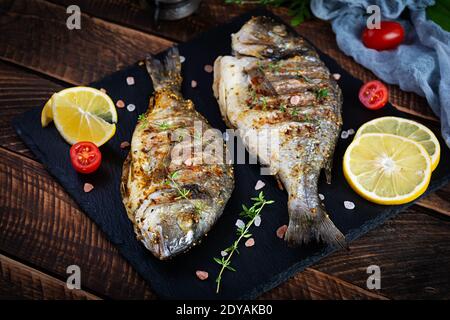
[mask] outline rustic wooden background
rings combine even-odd
[[[89,83],[137,61],[147,52],[156,53],[178,42],[186,41],[202,31],[226,21],[250,8],[233,5],[224,5],[222,0],[205,0],[196,14],[182,21],[162,23],[158,26],[152,25],[148,13],[131,0],[0,0],[0,298],[43,299],[156,299],[151,289],[121,256],[95,224],[85,215],[45,170],[11,128],[11,119],[16,115],[37,106],[42,106],[52,93],[64,87]],[[330,256],[261,297],[269,299],[450,299],[450,185],[419,201],[412,207],[351,244],[349,252],[339,252]],[[355,76],[365,81],[376,77],[338,50],[330,24],[317,20],[310,20],[296,29],[319,48],[334,58]],[[430,120],[438,128],[439,124],[424,99],[414,94],[403,92],[396,86],[390,86],[390,100],[400,109]],[[66,6],[77,3],[82,9],[82,30],[69,31],[66,27]],[[78,264],[82,271],[82,290],[68,290],[65,285],[67,265]],[[374,291],[366,289],[366,268],[373,264],[379,265],[382,271],[381,290]],[[276,8],[275,12],[289,22],[286,10]]]

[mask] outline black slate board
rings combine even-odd
[[[37,157],[75,200],[86,214],[97,223],[119,250],[161,298],[194,299],[222,299],[253,298],[277,285],[332,252],[333,248],[312,244],[295,249],[287,247],[285,243],[275,236],[276,228],[288,222],[285,192],[281,191],[272,177],[260,176],[259,165],[235,165],[236,187],[223,215],[208,236],[194,249],[170,261],[161,262],[153,257],[136,238],[121,201],[119,185],[123,161],[128,151],[119,148],[121,141],[130,141],[138,116],[146,110],[152,90],[151,82],[144,67],[137,64],[90,85],[105,89],[114,101],[120,99],[136,105],[136,111],[130,113],[125,109],[118,109],[119,119],[116,136],[101,148],[104,158],[101,169],[91,177],[75,174],[69,163],[69,145],[65,143],[53,126],[43,129],[40,125],[40,106],[14,119],[14,125],[17,132]],[[204,71],[204,64],[212,64],[217,56],[230,54],[230,34],[237,31],[253,15],[270,14],[261,9],[237,18],[230,23],[210,31],[187,43],[179,45],[181,54],[186,57],[183,67],[183,92],[185,97],[193,100],[197,109],[208,119],[212,126],[223,131],[226,129],[211,89],[213,75]],[[321,179],[319,189],[324,196],[326,208],[338,228],[344,232],[350,242],[412,204],[400,206],[381,206],[370,203],[357,196],[346,183],[342,173],[341,158],[351,139],[340,139],[335,153],[332,185],[328,185]],[[220,294],[215,293],[215,278],[219,267],[211,258],[220,256],[220,251],[231,243],[235,237],[235,224],[242,203],[249,203],[251,197],[257,194],[254,187],[259,178],[267,184],[264,190],[267,198],[275,200],[275,204],[263,210],[261,227],[251,230],[257,243],[253,248],[241,248],[241,254],[233,259],[233,265],[239,272],[225,273]],[[350,75],[328,56],[320,55],[332,73],[342,74],[339,84],[343,92],[344,100],[343,114],[344,122],[343,129],[357,128],[366,121],[382,116],[393,115],[412,118],[396,110],[390,105],[378,111],[368,111],[360,105],[357,94],[362,83]],[[449,150],[441,140],[442,152],[441,163],[434,173],[428,192],[438,188],[450,180]],[[206,281],[199,281],[195,275],[195,270],[207,270],[211,277]],[[90,193],[83,193],[84,182],[92,182],[96,188]],[[343,205],[344,200],[353,201],[357,207],[353,210],[346,210]],[[128,86],[125,79],[132,75],[137,83],[133,86]],[[194,89],[190,86],[191,80],[198,81],[198,87]]]

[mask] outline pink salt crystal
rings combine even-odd
[[[94,186],[93,185],[89,183],[85,183],[84,186],[84,192],[87,193],[91,192],[94,188]]]
[[[119,108],[124,108],[125,106],[125,104],[123,100],[119,100],[116,102],[116,106]]]
[[[125,149],[129,147],[130,147],[130,143],[127,141],[125,141],[121,143],[120,146],[121,149]]]
[[[293,96],[290,98],[290,102],[292,105],[296,105],[300,103],[300,97],[298,96]]]
[[[278,238],[279,237],[280,239],[284,238],[284,236],[288,228],[288,226],[286,225],[282,225],[284,226],[279,227],[276,232]]]
[[[254,246],[255,242],[256,241],[252,238],[250,238],[245,242],[245,246],[247,247],[251,247]]]
[[[212,73],[213,71],[213,66],[209,65],[205,65],[204,67],[204,71],[208,73]]]
[[[196,275],[201,281],[202,279],[202,281],[207,279],[209,275],[208,272],[204,271],[202,271],[198,270],[197,272],[196,270]]]
[[[126,80],[127,84],[130,85],[130,86],[135,84],[135,80],[134,77],[130,76],[131,77],[127,77]]]

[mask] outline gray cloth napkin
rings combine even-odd
[[[426,98],[433,111],[441,119],[442,135],[446,143],[450,148],[450,33],[426,18],[425,7],[435,4],[433,0],[311,0],[311,9],[314,15],[325,20],[331,20],[333,30],[336,35],[337,44],[344,53],[353,57],[356,61],[369,69],[385,82],[399,85],[402,90],[414,92]],[[405,41],[395,50],[378,51],[366,48],[361,41],[361,34],[367,20],[366,7],[370,5],[378,5],[381,9],[382,20],[396,20],[404,26],[405,32]],[[406,7],[410,9],[410,21],[398,19]]]

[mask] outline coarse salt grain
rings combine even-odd
[[[255,217],[254,224],[257,228],[258,227],[261,225],[261,215],[260,217],[259,215]]]
[[[205,65],[204,67],[204,71],[208,73],[212,73],[213,71],[213,67],[210,65]]]
[[[347,132],[350,136],[351,135],[355,134],[355,130],[352,128],[351,128],[347,130]]]
[[[85,183],[84,185],[84,189],[83,187],[85,193],[87,193],[91,192],[94,188],[94,186],[93,185],[89,183]]]
[[[292,105],[296,105],[299,104],[300,100],[300,97],[296,95],[297,96],[293,96],[290,98],[290,102]]]
[[[247,247],[251,247],[254,246],[255,242],[256,241],[252,238],[250,238],[245,242],[245,246]]]
[[[286,225],[282,225],[284,226],[279,227],[276,232],[277,237],[281,239],[283,238],[288,228],[288,226]]]
[[[342,77],[341,76],[339,73],[335,73],[334,72],[333,77],[335,80],[338,80]]]
[[[202,280],[202,281],[207,279],[209,275],[208,272],[199,270],[197,272],[196,270],[196,275],[198,278],[198,279]]]
[[[198,84],[196,80],[192,80],[191,82],[191,86],[192,88],[196,88]]]
[[[184,63],[186,59],[184,56],[180,56],[180,63]]]
[[[319,195],[319,199],[322,201],[325,199],[324,195],[320,193],[317,195]]]
[[[127,109],[129,112],[133,112],[136,108],[137,107],[133,104],[129,104],[127,107]]]
[[[106,89],[102,88],[100,88],[100,91],[104,93],[106,93]]]
[[[265,183],[263,181],[259,180],[258,180],[255,186],[255,190],[259,190],[263,188],[265,185]]]
[[[221,256],[224,257],[228,255],[228,253],[227,252],[223,250],[222,252],[221,250]]]
[[[124,108],[125,106],[125,104],[123,100],[119,100],[116,102],[116,106],[119,108]]]
[[[344,201],[344,207],[349,210],[353,210],[355,208],[355,204],[353,202],[349,201]]]
[[[239,228],[243,228],[245,227],[245,223],[240,219],[237,220],[235,225]]]
[[[341,132],[341,138],[343,139],[347,139],[349,136],[348,132],[344,130],[344,131]]]
[[[125,149],[129,147],[130,147],[130,143],[127,141],[125,141],[121,143],[120,146],[121,149]]]
[[[135,80],[134,77],[130,76],[131,77],[127,77],[126,80],[127,84],[130,85],[130,86],[135,84]]]

